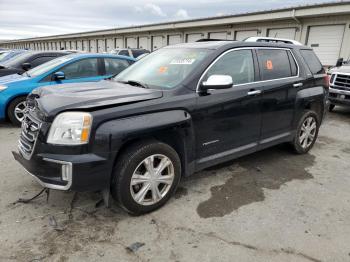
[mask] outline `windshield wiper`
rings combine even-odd
[[[116,81],[118,82],[125,83],[123,84],[128,84],[133,86],[137,86],[147,89],[149,89],[149,86],[146,84],[139,81],[133,80],[130,80],[126,81]]]

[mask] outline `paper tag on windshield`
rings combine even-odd
[[[170,63],[170,64],[181,65],[189,65],[194,63],[196,59],[173,59]]]

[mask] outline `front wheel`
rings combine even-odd
[[[304,154],[308,152],[313,146],[317,138],[319,129],[319,123],[317,115],[315,112],[310,110],[311,111],[305,111],[299,122],[294,140],[292,144],[295,150],[298,154]]]
[[[12,123],[17,126],[21,126],[21,122],[23,121],[24,115],[26,108],[26,97],[17,97],[9,104],[7,112],[9,118]]]
[[[169,145],[156,141],[138,143],[131,146],[119,157],[114,171],[111,189],[113,198],[128,212],[135,215],[139,215],[153,211],[164,205],[169,199],[175,191],[180,179],[181,173],[181,165],[179,157],[176,151]]]

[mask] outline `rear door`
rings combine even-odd
[[[104,78],[108,78],[118,74],[127,68],[130,64],[127,60],[116,58],[104,58],[104,67],[103,72]]]
[[[299,67],[290,49],[266,48],[256,50],[259,63],[260,75],[260,80],[263,85],[262,106],[262,119],[261,140],[260,144],[271,144],[287,138],[291,135],[291,131],[293,127],[295,104],[297,91],[301,89],[304,84],[304,78],[299,76]]]

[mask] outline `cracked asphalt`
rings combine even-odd
[[[15,203],[19,198],[30,198],[42,189],[12,158],[11,150],[15,150],[19,130],[6,123],[0,123],[0,261],[269,261],[273,262],[304,261],[350,261],[350,110],[337,107],[334,113],[328,115],[320,131],[319,139],[310,153],[302,156],[293,154],[287,145],[282,145],[208,169],[182,181],[176,194],[166,206],[155,212],[139,217],[130,216],[114,205],[110,210],[98,204],[101,198],[98,193],[80,193],[51,191],[48,204],[44,195],[27,204]]]

